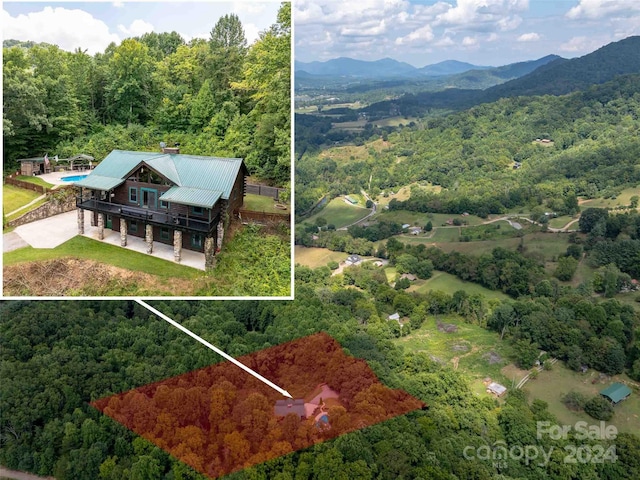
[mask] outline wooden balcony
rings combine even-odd
[[[80,197],[76,197],[76,206],[85,210],[94,211],[100,213],[112,215],[132,220],[139,220],[149,224],[161,226],[170,226],[175,229],[186,230],[204,233],[210,232],[217,222],[217,218],[210,222],[206,220],[193,218],[183,215],[178,215],[167,212],[111,203],[94,199],[84,199]]]

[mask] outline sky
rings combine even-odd
[[[209,38],[210,32],[220,17],[235,12],[243,25],[246,37],[249,44],[257,39],[260,32],[276,23],[280,0],[255,0],[170,2],[159,1],[65,2],[50,1],[46,2],[4,2],[1,20],[3,39],[29,40],[54,44],[65,50],[72,51],[79,47],[91,54],[104,51],[111,41],[118,43],[127,38],[154,31],[158,33],[176,31],[188,41],[195,37]]]
[[[342,57],[349,57],[364,60],[375,60],[388,57],[420,67],[446,60],[464,61],[477,65],[497,66],[522,61],[538,59],[549,54],[556,54],[566,58],[579,57],[609,43],[634,35],[640,35],[640,0],[358,0],[353,2],[342,0],[294,0],[293,5],[295,32],[295,59],[304,62]]]

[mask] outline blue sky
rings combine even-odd
[[[248,1],[238,0],[233,2],[213,1],[167,2],[162,1],[136,2],[123,1],[101,2],[4,2],[2,16],[3,39],[11,38],[51,43],[71,51],[78,47],[85,49],[90,53],[102,52],[111,41],[118,43],[125,38],[140,35],[149,31],[162,32],[178,31],[186,40],[196,37],[208,38],[210,31],[221,16],[230,13],[238,15],[245,29],[245,34],[250,44],[258,37],[259,32],[269,28],[276,20],[280,0]]]
[[[611,42],[633,35],[640,35],[640,0],[359,0],[352,2],[341,0],[293,0],[296,60],[306,61],[323,60],[344,56],[366,60],[373,60],[389,57],[420,67],[450,59],[469,62],[478,65],[500,65],[539,58],[549,54],[556,54],[568,58],[581,56]]]

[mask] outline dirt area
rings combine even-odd
[[[38,262],[31,262],[8,266],[3,269],[3,282],[4,296],[53,296],[84,295],[88,296],[121,294],[126,295],[132,292],[146,291],[150,294],[173,295],[177,292],[187,295],[191,294],[194,287],[192,281],[185,279],[173,279],[165,281],[153,275],[137,272],[99,263],[92,260],[67,258]]]
[[[483,358],[487,359],[488,363],[491,365],[496,364],[502,362],[502,357],[498,354],[496,352],[490,351],[483,355]]]

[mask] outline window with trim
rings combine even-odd
[[[199,215],[203,215],[204,211],[203,207],[200,207],[192,206],[192,213],[195,214]]]
[[[202,248],[202,235],[200,234],[195,234],[195,233],[191,235],[191,243],[192,247]]]
[[[161,239],[166,240],[168,240],[170,237],[170,233],[168,228],[164,227],[162,227],[160,233],[160,235]]]
[[[130,220],[129,223],[129,231],[133,233],[137,233],[138,225],[137,226],[137,221]]]
[[[169,205],[168,206],[168,202],[163,200],[159,200],[160,208],[167,209]]]
[[[137,203],[137,188],[135,187],[129,187],[129,201],[133,203]]]

